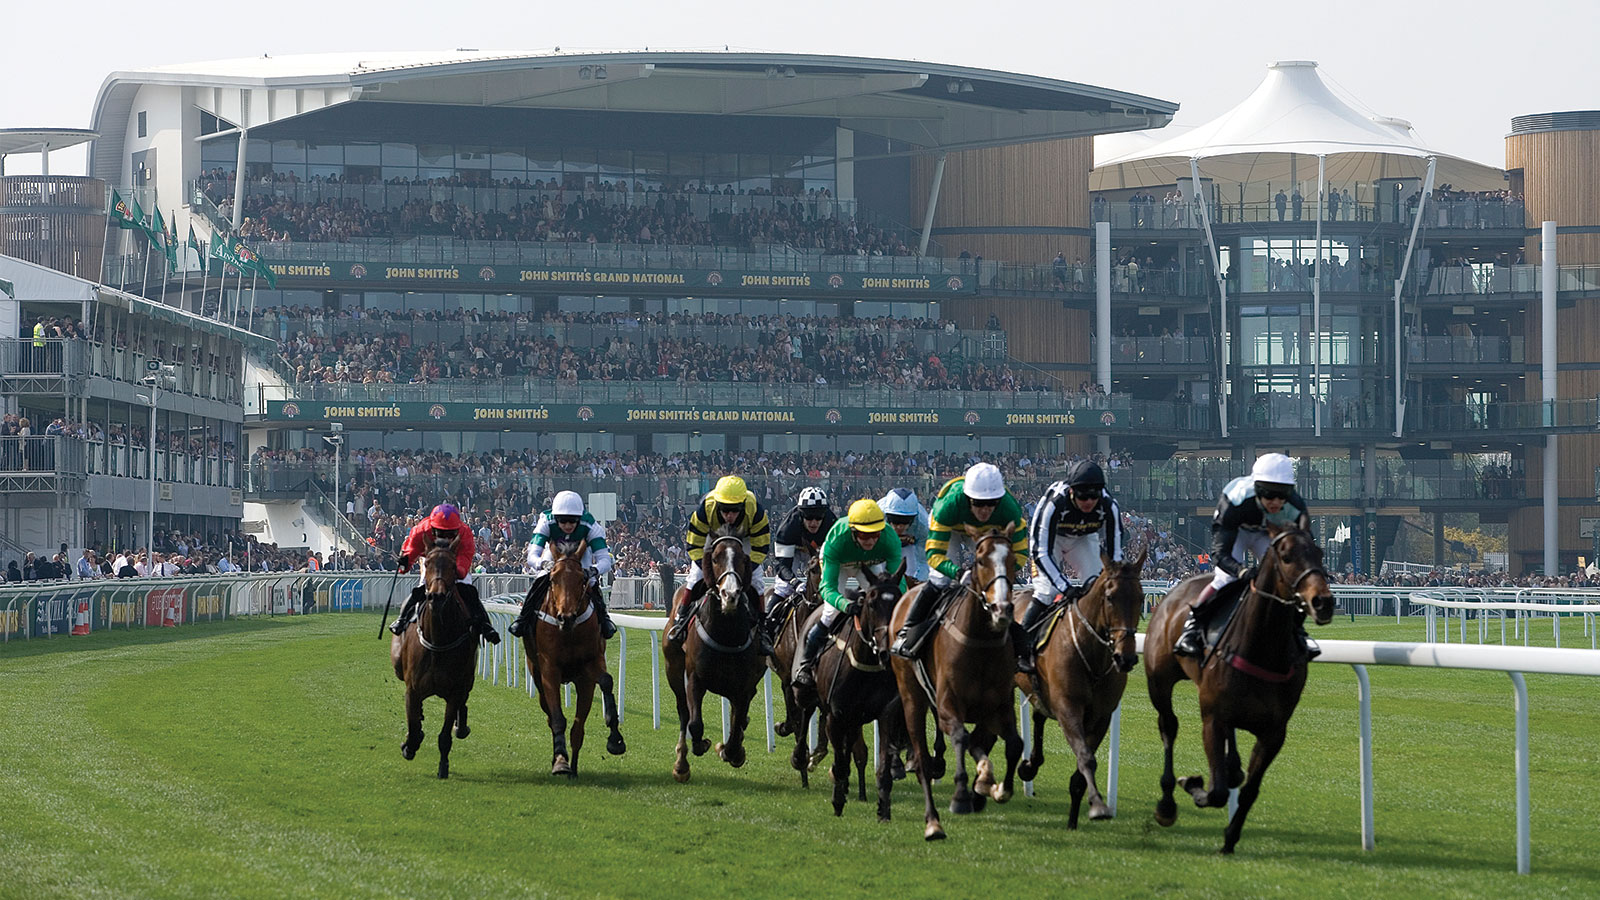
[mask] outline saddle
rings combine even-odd
[[[1064,615],[1070,604],[1066,602],[1058,602],[1053,604],[1051,609],[1039,623],[1029,630],[1029,636],[1033,641],[1035,652],[1042,652],[1049,641],[1057,625]]]
[[[1216,647],[1238,609],[1241,600],[1251,582],[1245,579],[1239,579],[1218,590],[1210,604],[1197,614],[1204,634],[1207,655]]]

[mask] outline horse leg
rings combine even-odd
[[[945,757],[947,746],[946,738],[943,731],[936,731],[933,748],[934,754],[930,770],[930,777],[934,780],[942,779],[946,772],[946,764]]]
[[[1098,722],[1089,723],[1083,710],[1069,707],[1061,714],[1061,724],[1064,735],[1076,758],[1076,773],[1071,782],[1072,805],[1069,815],[1069,829],[1076,828],[1081,800],[1087,795],[1089,802],[1089,814],[1091,821],[1111,818],[1110,811],[1096,784],[1097,761],[1095,751],[1099,742],[1098,737],[1104,730]]]
[[[456,727],[455,736],[459,739],[464,739],[468,737],[471,730],[467,723],[468,715],[468,708],[465,700],[462,701],[456,721]]]
[[[974,811],[971,791],[969,789],[966,759],[969,749],[970,734],[959,719],[949,726],[948,734],[955,765],[955,773],[953,779],[954,788],[950,808],[951,812],[957,814],[969,814]],[[941,715],[939,724],[943,728],[948,724],[946,718]]]
[[[1286,738],[1286,721],[1272,731],[1258,735],[1252,755],[1246,780],[1240,789],[1236,811],[1226,828],[1224,845],[1219,851],[1224,854],[1232,854],[1240,836],[1247,815],[1257,798],[1265,772],[1281,749]]]
[[[412,760],[423,739],[422,725],[423,717],[423,697],[420,692],[408,686],[405,693],[405,703],[407,719],[407,736],[402,745],[402,757],[407,760]]]
[[[799,724],[802,720],[800,705],[794,694],[790,677],[785,674],[779,674],[780,690],[784,705],[784,718],[774,726],[774,734],[779,737],[787,737],[797,732]]]
[[[975,775],[971,791],[973,812],[982,812],[996,786],[990,753],[996,740],[995,733],[986,725],[979,725],[968,737],[968,751],[974,763]]]
[[[1246,776],[1242,766],[1237,744],[1237,735],[1236,731],[1230,734],[1227,742],[1228,764],[1228,785],[1230,789],[1238,789],[1244,781]]]
[[[741,768],[747,759],[743,743],[744,733],[748,726],[749,714],[749,705],[753,697],[753,692],[748,692],[739,697],[730,698],[730,705],[733,711],[733,721],[730,726],[728,740],[717,744],[716,749],[719,758],[735,768]]]
[[[992,797],[997,803],[1006,803],[1014,794],[1014,781],[1023,748],[1023,740],[1017,729],[1014,717],[1009,720],[1009,729],[1003,733],[1006,752],[1006,769],[1000,784],[990,792]]]
[[[674,779],[680,783],[687,782],[690,778],[690,768],[688,760],[687,735],[689,712],[684,674],[680,666],[677,672],[673,672],[673,667],[669,659],[668,680],[674,694],[679,723],[679,733],[675,751],[675,761],[672,771]]]
[[[925,824],[924,837],[926,841],[943,840],[946,836],[939,819],[938,811],[933,801],[932,788],[933,777],[930,773],[932,762],[926,738],[926,717],[927,709],[920,685],[912,684],[914,692],[908,702],[902,704],[912,755],[912,766],[917,773],[925,804]],[[902,698],[906,698],[905,685],[901,684]]]
[[[1034,780],[1044,761],[1043,739],[1046,716],[1035,707],[1032,712],[1034,738],[1029,758],[1021,763],[1018,772],[1019,777],[1025,782]]]
[[[562,704],[562,692],[558,674],[551,665],[551,671],[542,671],[540,677],[542,686],[540,691],[552,740],[552,751],[551,776],[571,776],[572,772],[571,763],[566,738],[567,721]]]
[[[866,777],[865,779],[868,752],[864,740],[862,729],[857,728],[852,750],[858,777],[858,800],[864,803],[867,799]]]
[[[703,703],[708,689],[691,676],[686,678],[686,687],[689,698],[689,709],[688,730],[691,741],[691,750],[695,756],[704,755],[711,746],[711,742],[704,737]]]
[[[831,769],[832,785],[832,804],[836,816],[841,816],[847,799],[852,746],[854,735],[842,722],[840,716],[835,715],[829,719],[827,739],[833,747],[834,759]]]
[[[575,710],[570,731],[570,766],[568,774],[569,780],[576,780],[578,773],[578,759],[584,740],[586,720],[591,710],[595,691],[596,683],[591,677],[581,677],[575,683]]]
[[[1206,778],[1197,775],[1183,778],[1180,783],[1181,787],[1190,793],[1197,807],[1218,807],[1226,805],[1229,792],[1227,786],[1227,752],[1226,745],[1232,730],[1217,722],[1216,715],[1207,715],[1203,720],[1203,743],[1209,765],[1210,775],[1210,788],[1206,787]]]
[[[461,703],[460,698],[452,697],[446,700],[442,726],[438,735],[437,742],[439,753],[439,762],[436,776],[440,779],[447,779],[449,775],[449,754],[453,743],[451,733],[454,723],[458,716]]]
[[[1156,675],[1150,675],[1147,682],[1148,694],[1157,714],[1158,728],[1163,746],[1164,755],[1163,772],[1160,779],[1162,795],[1157,804],[1155,818],[1158,824],[1168,827],[1175,823],[1178,811],[1173,795],[1177,782],[1173,768],[1173,750],[1179,727],[1179,721],[1172,708],[1172,682]]]
[[[818,738],[817,746],[813,748],[807,763],[809,769],[815,771],[827,756],[829,751],[829,743],[828,739],[830,714],[825,706],[808,707],[807,712],[816,715]],[[805,722],[809,719],[809,715],[801,721]]]
[[[613,677],[600,665],[598,683],[601,689],[605,723],[609,732],[606,751],[615,756],[623,755],[626,751],[626,743],[620,731],[620,720],[618,704],[614,691]]]
[[[891,727],[890,713],[886,712],[878,721],[880,736],[875,770],[878,805],[878,822],[890,822],[890,815],[893,780],[893,770],[892,761],[897,758],[898,752],[890,739]]]

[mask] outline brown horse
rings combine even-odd
[[[1095,782],[1096,755],[1124,694],[1128,673],[1137,663],[1136,631],[1143,613],[1144,596],[1141,579],[1145,553],[1132,563],[1118,563],[1102,552],[1102,571],[1087,593],[1068,604],[1038,655],[1036,679],[1019,672],[1016,683],[1033,705],[1034,739],[1030,758],[1021,764],[1019,774],[1024,781],[1032,780],[1043,763],[1044,724],[1047,718],[1056,718],[1077,761],[1069,786],[1071,799],[1068,828],[1077,828],[1082,800],[1088,792],[1090,820],[1110,819],[1112,815]]]
[[[667,667],[667,679],[675,695],[680,727],[672,776],[680,783],[690,780],[688,753],[690,746],[697,757],[713,746],[704,738],[703,699],[708,691],[728,699],[734,715],[726,742],[715,744],[718,756],[735,768],[743,766],[746,756],[743,740],[749,721],[749,708],[765,666],[756,637],[759,620],[749,579],[753,566],[739,538],[722,536],[708,547],[701,562],[708,583],[706,595],[698,602],[691,628],[681,644],[663,640],[662,651]]]
[[[896,681],[889,667],[890,619],[901,594],[900,585],[905,569],[903,561],[898,570],[882,578],[864,570],[862,589],[856,603],[857,611],[837,638],[820,653],[816,663],[817,693],[824,711],[828,738],[834,751],[832,804],[836,815],[841,815],[847,799],[850,765],[857,747],[864,753],[863,725],[875,721],[880,726],[876,773],[879,821],[889,822],[893,760],[903,718]],[[858,765],[859,800],[866,801],[864,759]]]
[[[596,685],[601,689],[608,732],[607,752],[621,756],[627,749],[619,728],[619,719],[612,678],[606,666],[605,645],[593,604],[589,600],[587,577],[581,562],[586,545],[576,541],[566,548],[555,550],[555,563],[549,574],[549,589],[541,609],[537,613],[537,625],[523,637],[527,667],[535,682],[553,739],[552,774],[576,779],[580,751]],[[569,756],[561,684],[574,683],[576,707],[572,724]]]
[[[405,683],[405,701],[408,731],[401,750],[404,758],[411,761],[422,741],[423,699],[437,695],[445,700],[444,724],[438,735],[439,761],[438,778],[448,778],[452,725],[458,738],[466,738],[470,732],[467,722],[467,701],[475,680],[478,639],[469,626],[467,611],[457,591],[455,541],[437,543],[422,559],[425,596],[417,615],[402,635],[391,638],[391,660],[397,677]]]
[[[812,753],[809,747],[808,727],[812,714],[821,711],[800,702],[793,689],[793,663],[799,652],[810,618],[820,607],[820,557],[815,557],[805,569],[805,583],[790,601],[791,605],[780,630],[773,641],[773,652],[767,659],[768,666],[778,676],[786,717],[774,727],[775,735],[782,737],[794,735],[795,747],[791,755],[791,765],[800,775],[803,786],[809,787],[809,772],[826,754],[825,744]],[[826,734],[825,723],[818,719],[819,734]],[[771,610],[774,602],[769,594],[765,608]]]
[[[936,714],[938,731],[948,734],[956,763],[951,811],[958,814],[981,811],[989,798],[1003,803],[1012,796],[1014,772],[1023,747],[1016,725],[1016,708],[1013,702],[1015,659],[1008,632],[1012,622],[1011,587],[1015,572],[1010,544],[1006,537],[990,534],[978,541],[973,568],[965,574],[955,600],[948,607],[935,634],[925,642],[916,660],[892,659],[917,772],[925,800],[925,840],[938,840],[946,837],[933,801],[931,783],[936,764],[928,751],[924,723],[931,704]],[[998,736],[1006,742],[1006,768],[1002,783],[995,783],[988,753]],[[892,627],[899,630],[918,592],[931,589],[927,583],[907,593],[894,612]],[[969,790],[965,758],[970,753],[978,767],[974,790]],[[976,726],[970,734],[964,725],[969,721]]]
[[[1148,691],[1156,712],[1165,755],[1161,797],[1156,810],[1157,823],[1170,827],[1176,819],[1172,754],[1179,723],[1170,703],[1174,685],[1183,678],[1196,681],[1211,781],[1192,775],[1181,782],[1198,807],[1225,806],[1230,788],[1239,787],[1238,806],[1225,831],[1222,853],[1233,853],[1248,812],[1257,798],[1264,773],[1284,744],[1288,722],[1297,706],[1307,675],[1307,654],[1298,630],[1309,612],[1320,626],[1331,621],[1335,602],[1323,566],[1323,553],[1307,531],[1267,526],[1271,546],[1218,641],[1202,660],[1180,657],[1172,652],[1192,602],[1211,576],[1195,576],[1174,587],[1152,614],[1144,655]],[[1256,736],[1247,777],[1241,767],[1235,731],[1242,728]]]

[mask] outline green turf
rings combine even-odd
[[[1160,751],[1141,675],[1134,674],[1125,711],[1118,819],[1066,831],[1066,758],[1059,731],[1051,731],[1037,794],[968,818],[943,814],[950,841],[925,845],[914,785],[897,784],[893,823],[877,824],[872,803],[850,802],[842,819],[832,816],[824,774],[803,791],[783,752],[767,755],[758,730],[746,768],[734,771],[710,755],[693,760],[693,782],[678,786],[669,777],[675,731],[650,729],[647,644],[631,641],[624,758],[607,757],[597,703],[576,786],[549,779],[549,733],[534,703],[520,690],[480,682],[472,697],[472,737],[456,743],[451,780],[433,778],[438,701],[429,701],[428,739],[414,762],[401,760],[401,694],[373,615],[323,615],[14,643],[0,647],[0,849],[6,860],[0,897],[660,896],[692,885],[715,896],[1043,896],[1142,897],[1597,896],[1596,829],[1588,809],[1600,722],[1592,680],[1532,675],[1533,876],[1514,875],[1512,688],[1505,674],[1373,668],[1378,850],[1359,849],[1355,680],[1348,666],[1318,666],[1234,858],[1218,857],[1224,814],[1181,804],[1178,825],[1162,830],[1152,820]],[[1338,621],[1318,633],[1325,638],[1417,639],[1422,622]],[[1202,769],[1192,688],[1180,688],[1180,775]],[[1566,642],[1583,634],[1571,619]],[[1535,643],[1550,644],[1546,622]]]

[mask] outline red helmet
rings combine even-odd
[[[457,507],[451,504],[440,504],[434,508],[427,520],[431,527],[438,530],[458,530],[463,524]]]

